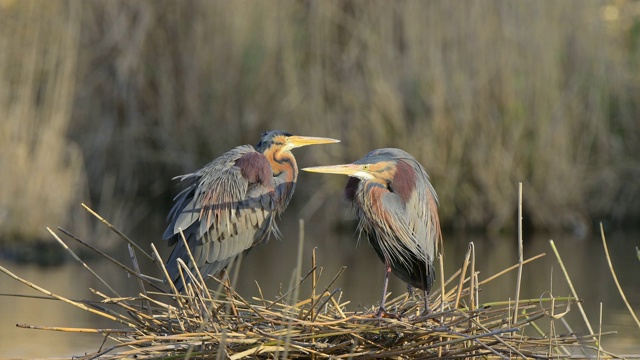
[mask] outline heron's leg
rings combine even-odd
[[[230,280],[228,272],[226,268],[224,268],[220,273],[222,279],[223,279],[225,290],[229,299],[233,299],[233,289],[232,289]],[[234,316],[239,316],[238,310],[237,309],[234,303],[234,301],[231,301],[231,310]]]
[[[424,301],[425,309],[423,313],[423,315],[427,315],[431,313],[431,312],[428,301],[428,295],[429,295],[427,290],[424,290]]]
[[[409,297],[413,297],[414,295],[414,287],[408,284],[407,285],[407,289],[409,296]]]
[[[380,307],[377,313],[377,316],[381,316],[386,313],[385,306],[389,275],[392,271],[391,266],[389,263],[385,262],[385,273],[383,289],[381,302],[380,303]]]

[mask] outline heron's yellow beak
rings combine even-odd
[[[340,140],[329,138],[320,137],[298,136],[289,136],[287,139],[287,145],[291,148],[296,148],[310,145],[323,144],[339,143]]]
[[[337,174],[341,174],[351,176],[355,175],[363,170],[361,165],[353,164],[343,164],[339,165],[319,166],[303,168],[303,171],[320,173]]]

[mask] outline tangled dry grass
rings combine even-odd
[[[562,317],[581,303],[577,296],[558,298],[549,293],[536,299],[519,299],[519,289],[515,289],[515,299],[483,304],[479,297],[482,286],[511,271],[516,271],[545,254],[523,260],[481,281],[475,269],[474,247],[471,243],[462,267],[448,279],[444,279],[440,260],[440,287],[430,294],[431,313],[424,315],[422,299],[417,295],[406,293],[387,301],[387,308],[394,316],[376,317],[376,306],[350,312],[348,299],[343,299],[339,289],[332,289],[332,285],[345,269],[341,269],[326,285],[320,286],[320,272],[313,252],[311,269],[304,274],[300,266],[290,288],[275,299],[267,299],[262,296],[246,299],[229,285],[235,280],[206,280],[198,273],[190,273],[185,266],[183,276],[192,279],[185,293],[180,294],[173,288],[167,291],[166,270],[155,247],[148,253],[98,215],[93,213],[127,242],[133,266],[129,267],[63,229],[58,229],[67,236],[88,247],[131,275],[129,281],[139,281],[140,291],[136,296],[121,296],[73,252],[55,232],[49,230],[54,238],[103,283],[110,295],[93,289],[99,300],[73,300],[57,295],[1,267],[5,274],[53,298],[114,321],[116,328],[60,328],[26,325],[17,326],[55,331],[100,333],[105,339],[95,352],[82,355],[77,359],[114,359],[135,357],[139,359],[182,358],[240,359],[245,358],[359,358],[497,358],[619,358],[598,346],[602,333],[596,332],[581,335],[574,333]],[[139,255],[158,263],[160,278],[141,273],[138,264]],[[311,293],[302,294],[300,288],[304,282],[311,282]],[[300,265],[305,236],[300,235],[298,261]],[[229,271],[234,279],[238,271]],[[556,252],[561,267],[563,261]]]

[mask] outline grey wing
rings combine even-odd
[[[423,248],[430,260],[433,261],[435,255],[442,240],[438,211],[438,198],[435,190],[429,180],[429,176],[423,166],[413,158],[407,161],[415,169],[418,179],[417,192],[409,199],[408,206],[410,212],[414,212],[416,216],[412,217],[416,224],[411,226],[416,229],[416,233],[421,240],[420,244]]]
[[[404,263],[408,261],[408,251],[413,254],[417,254],[423,261],[426,257],[420,256],[425,253],[419,249],[419,241],[416,236],[418,231],[422,228],[416,213],[410,206],[404,204],[398,195],[392,192],[385,192],[381,197],[380,205],[382,214],[386,217],[385,226],[377,229],[387,239],[395,239],[383,242],[382,249],[386,257]]]
[[[421,260],[431,262],[434,258],[437,245],[441,239],[441,235],[437,207],[437,196],[429,181],[426,172],[422,166],[414,160],[408,163],[414,168],[417,178],[417,185],[415,190],[407,201],[403,203],[398,195],[390,192],[383,195],[382,204],[385,210],[389,212],[394,219],[391,231],[395,234],[399,241],[405,247],[418,255]]]
[[[273,226],[274,195],[273,182],[270,165],[265,157],[249,146],[242,146],[229,151],[191,176],[187,175],[184,179],[198,178],[176,197],[175,205],[169,216],[170,223],[164,235],[169,244],[175,246],[167,263],[167,269],[178,290],[182,290],[183,285],[180,280],[177,262],[178,257],[188,264],[193,272],[194,266],[190,261],[179,232],[182,229],[197,266],[204,277],[209,274],[215,275],[225,268],[233,259],[269,235]]]
[[[415,194],[405,205],[401,202],[399,196],[393,193],[383,194],[381,203],[393,220],[387,230],[386,239],[392,238],[397,241],[378,241],[373,247],[379,254],[389,258],[394,272],[398,277],[413,287],[429,291],[434,280],[435,272],[433,265],[435,249],[435,244],[431,237],[435,235],[430,233],[432,231],[429,222],[433,220],[423,215],[424,208],[423,201],[417,201]]]

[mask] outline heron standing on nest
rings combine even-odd
[[[296,136],[283,131],[264,132],[257,146],[245,145],[239,146],[223,154],[196,172],[176,177],[187,186],[174,199],[174,205],[167,218],[169,224],[163,236],[173,248],[166,265],[168,273],[178,291],[183,291],[185,287],[177,259],[182,259],[192,272],[197,267],[203,276],[219,274],[237,257],[254,246],[267,240],[271,234],[280,235],[273,217],[285,210],[293,195],[298,174],[298,168],[291,149],[308,145],[338,143],[336,139],[316,137]],[[180,234],[181,229],[196,264],[191,262]],[[189,277],[185,276],[187,284]]]
[[[385,148],[372,151],[361,159],[349,164],[303,168],[304,171],[335,174],[342,174],[350,176],[345,189],[345,197],[356,209],[359,222],[358,228],[360,233],[365,235],[379,257],[385,263],[385,273],[382,298],[377,316],[385,315],[385,303],[389,274],[392,272],[411,287],[424,290],[425,313],[429,312],[428,295],[435,278],[434,260],[438,246],[442,240],[437,207],[438,202],[437,195],[424,168],[413,156],[402,150],[394,148]]]

